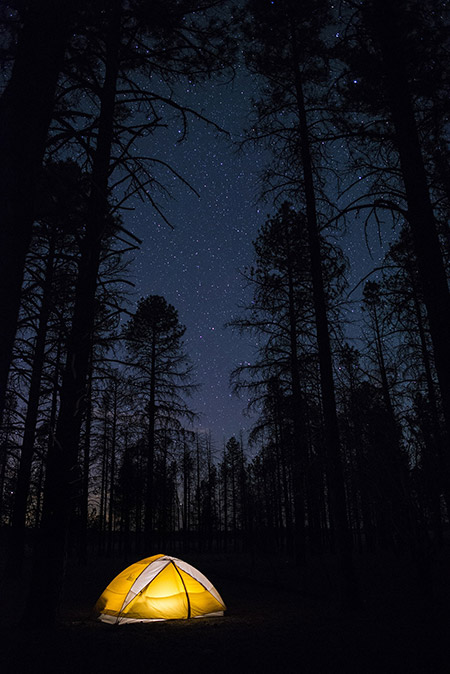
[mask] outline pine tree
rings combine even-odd
[[[0,422],[2,414],[20,303],[20,295],[26,255],[31,241],[38,181],[43,159],[48,129],[50,125],[54,106],[56,87],[74,19],[74,10],[77,3],[72,0],[62,3],[57,0],[35,0],[28,3],[22,17],[22,28],[19,35],[16,55],[10,78],[0,100],[0,198],[1,210],[0,247],[2,258],[0,269],[0,307],[2,328],[0,340]]]
[[[402,0],[394,5],[386,0],[372,0],[357,7],[350,3],[352,22],[347,34],[351,36],[342,48],[342,56],[348,67],[361,75],[361,82],[357,77],[359,95],[358,106],[360,112],[370,119],[384,118],[385,137],[396,154],[383,169],[396,175],[393,206],[406,217],[410,230],[429,323],[446,426],[448,436],[450,432],[450,354],[447,346],[450,340],[450,297],[433,200],[433,192],[427,176],[435,173],[427,139],[431,129],[439,128],[443,121],[442,94],[446,84],[445,67],[447,60],[445,16],[447,11],[443,4],[438,13],[429,2],[419,3],[414,0]],[[370,140],[371,132],[363,130],[356,135]],[[375,139],[374,147],[378,152],[381,138]],[[445,457],[446,471],[449,476],[449,458]]]
[[[151,546],[154,521],[154,485],[155,451],[159,435],[169,428],[180,427],[183,418],[192,419],[193,415],[183,399],[192,389],[190,382],[191,370],[187,356],[183,350],[182,339],[186,328],[179,323],[177,311],[160,296],[149,296],[139,302],[136,312],[126,327],[125,336],[130,365],[136,371],[147,420],[146,461],[145,524],[146,545]]]
[[[278,146],[282,143],[286,151],[275,159],[280,169],[275,175],[274,189],[278,192],[288,189],[291,194],[295,189],[298,202],[304,204],[314,302],[315,325],[317,338],[328,474],[339,566],[339,580],[342,600],[351,604],[357,601],[358,592],[351,551],[351,539],[347,519],[343,471],[340,451],[334,383],[329,321],[326,302],[320,240],[321,225],[317,203],[321,190],[321,177],[317,166],[318,150],[312,146],[318,135],[311,130],[324,128],[325,121],[308,110],[312,102],[317,106],[318,91],[323,84],[326,73],[326,51],[322,36],[329,19],[327,3],[307,2],[297,3],[287,0],[281,2],[249,2],[248,7],[251,18],[245,26],[252,41],[248,60],[254,72],[264,77],[266,85],[265,94],[259,104],[260,117],[263,121],[262,137],[266,140],[273,139]]]

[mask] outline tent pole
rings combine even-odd
[[[189,596],[183,579],[180,572],[175,563],[171,560],[171,562],[179,576],[183,586],[187,600],[188,610],[187,618],[189,619],[191,616],[191,608]]]

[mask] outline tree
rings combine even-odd
[[[450,296],[431,192],[427,177],[428,171],[425,135],[427,127],[426,121],[435,114],[442,115],[442,105],[438,99],[446,80],[441,66],[448,60],[445,44],[446,34],[445,21],[426,3],[404,0],[393,5],[386,0],[373,0],[360,6],[349,3],[356,29],[352,43],[346,47],[346,61],[362,73],[367,95],[359,100],[366,113],[388,116],[393,131],[388,136],[397,153],[406,206],[402,211],[409,225],[429,322],[447,431],[450,435],[450,354],[447,346],[450,339]],[[446,470],[448,475],[448,460],[446,456]],[[361,34],[367,39],[361,42]],[[436,58],[438,52],[442,58]]]
[[[311,321],[311,311],[310,276],[307,270],[309,261],[306,248],[303,242],[304,220],[301,215],[295,212],[290,204],[285,202],[274,217],[269,219],[254,243],[256,261],[247,275],[254,292],[252,303],[243,318],[233,321],[231,325],[241,330],[255,332],[263,340],[258,359],[250,366],[245,364],[236,369],[232,376],[235,380],[237,390],[244,387],[253,392],[253,403],[265,401],[272,396],[272,382],[275,377],[281,378],[283,389],[287,389],[292,399],[290,422],[294,425],[293,437],[295,523],[295,547],[298,563],[304,563],[305,553],[304,466],[306,456],[305,405],[300,372],[300,339],[305,336]]]
[[[226,528],[230,521],[234,550],[238,549],[238,532],[243,529],[245,518],[245,460],[242,447],[235,437],[231,437],[225,445],[222,464],[219,468],[225,477],[223,488],[224,492],[223,497],[226,504]],[[227,532],[225,529],[225,540],[227,540]]]
[[[408,545],[411,541],[411,524],[410,497],[408,479],[408,463],[407,458],[401,447],[401,434],[399,425],[397,421],[391,394],[391,388],[388,378],[388,371],[384,346],[385,336],[382,324],[382,296],[379,283],[368,281],[365,285],[363,293],[364,307],[369,317],[370,328],[373,334],[375,360],[386,417],[385,424],[385,430],[386,436],[385,447],[388,451],[384,453],[386,465],[386,485],[391,487],[385,490],[389,493],[389,499],[392,504],[392,516],[399,533],[398,539],[403,538]]]
[[[187,356],[183,350],[182,339],[186,328],[179,323],[177,311],[161,296],[149,296],[139,302],[136,312],[126,327],[125,338],[131,366],[137,373],[147,420],[146,458],[145,525],[145,544],[150,547],[152,537],[154,514],[154,483],[155,450],[159,434],[164,436],[166,428],[178,428],[183,418],[192,419],[193,415],[182,398],[193,389],[190,383],[191,369]]]
[[[18,473],[14,497],[14,504],[8,562],[8,572],[21,575],[27,505],[34,453],[35,436],[40,404],[42,400],[42,386],[49,354],[49,324],[62,309],[62,302],[71,304],[69,285],[71,280],[71,255],[75,256],[74,241],[82,226],[83,185],[84,179],[78,166],[72,162],[48,164],[41,174],[39,182],[40,188],[36,211],[36,220],[32,242],[27,259],[27,273],[23,290],[22,311],[31,315],[31,323],[19,325],[22,335],[21,350],[24,354],[24,340],[31,327],[32,341],[31,368]],[[61,285],[64,276],[65,290]]]
[[[404,24],[408,17],[407,2],[399,3],[394,7],[384,0],[375,0],[371,19],[376,39],[381,49],[389,108],[395,130],[395,142],[398,150],[408,206],[408,217],[423,290],[435,355],[436,365],[448,435],[450,438],[450,355],[448,347],[450,340],[450,295],[426,175],[409,84],[404,51],[405,32]],[[449,469],[449,457],[446,457],[447,472]]]
[[[51,121],[57,83],[70,33],[76,3],[72,0],[62,3],[57,0],[35,0],[26,4],[13,67],[9,81],[0,100],[0,196],[1,210],[0,249],[2,253],[2,263],[0,267],[0,319],[3,326],[0,339],[0,422],[2,414],[20,303],[20,297],[25,261],[31,239],[37,184],[43,158],[48,129]]]
[[[259,104],[260,116],[264,121],[264,138],[282,139],[288,149],[288,155],[282,158],[282,164],[289,157],[294,168],[294,177],[288,167],[276,176],[279,191],[288,185],[291,191],[295,188],[299,193],[296,198],[305,204],[305,210],[314,304],[315,322],[318,349],[328,475],[337,550],[340,569],[339,576],[343,601],[356,602],[358,592],[351,551],[351,541],[347,519],[344,481],[339,441],[330,335],[325,294],[320,241],[320,224],[317,205],[317,195],[320,182],[312,151],[312,123],[320,127],[318,120],[308,116],[307,93],[311,93],[311,86],[320,87],[326,69],[323,56],[325,52],[321,34],[328,20],[327,4],[314,2],[295,3],[287,0],[280,3],[262,2],[249,2],[248,7],[252,15],[252,22],[249,31],[253,40],[249,57],[253,70],[265,78],[267,95]],[[294,133],[286,130],[287,124],[282,118],[283,113],[294,125]]]
[[[378,371],[386,370],[381,380],[383,388],[388,394],[385,399],[397,400],[396,408],[397,426],[401,423],[403,436],[408,438],[410,462],[414,473],[415,488],[421,492],[421,510],[431,510],[432,528],[440,540],[442,523],[441,500],[443,495],[448,508],[449,496],[447,482],[445,478],[443,419],[428,323],[421,290],[418,269],[413,251],[409,227],[404,225],[397,241],[391,245],[384,263],[382,284],[377,283],[373,288],[375,292],[369,293],[370,309],[374,331],[380,333],[378,344]],[[390,394],[387,382],[388,368],[383,366],[383,360],[388,348],[392,353],[396,375],[395,389]]]
[[[255,264],[246,275],[254,290],[252,300],[243,317],[232,322],[239,330],[256,334],[260,343],[256,359],[251,365],[245,363],[233,373],[237,389],[245,387],[251,394],[252,405],[262,407],[262,413],[252,436],[269,437],[275,451],[281,453],[283,461],[277,460],[279,464],[293,474],[292,486],[295,516],[295,551],[298,562],[304,562],[306,549],[305,514],[305,495],[309,488],[306,478],[309,458],[313,453],[308,437],[308,418],[314,415],[312,398],[321,399],[314,381],[318,378],[315,344],[315,320],[312,282],[306,220],[303,213],[295,211],[289,203],[284,202],[273,218],[268,219],[255,241]],[[330,308],[340,295],[342,289],[344,261],[338,250],[322,239],[323,263],[327,301]],[[286,502],[286,476],[284,476],[284,497]],[[311,499],[309,505],[312,513],[315,507]]]

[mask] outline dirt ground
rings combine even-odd
[[[38,671],[48,674],[104,672],[196,672],[266,672],[303,673],[354,672],[360,674],[450,674],[450,594],[446,562],[437,569],[434,600],[421,597],[413,577],[402,571],[401,566],[379,558],[359,563],[359,574],[364,604],[358,610],[342,611],[333,593],[331,561],[313,560],[306,571],[300,571],[278,556],[251,559],[244,555],[176,555],[193,564],[208,576],[220,592],[228,607],[225,617],[115,626],[97,622],[91,608],[109,581],[129,563],[119,559],[91,559],[87,567],[69,566],[60,624],[54,630],[42,630],[39,625],[18,626],[24,594],[19,585],[3,577],[0,586],[0,672],[15,674]]]

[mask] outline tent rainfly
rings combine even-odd
[[[108,585],[96,603],[95,607],[101,621],[114,624],[120,624],[134,622],[149,622],[158,620],[196,618],[208,616],[222,616],[226,607],[221,597],[210,581],[200,572],[189,564],[174,557],[159,554],[139,561],[126,568]]]

